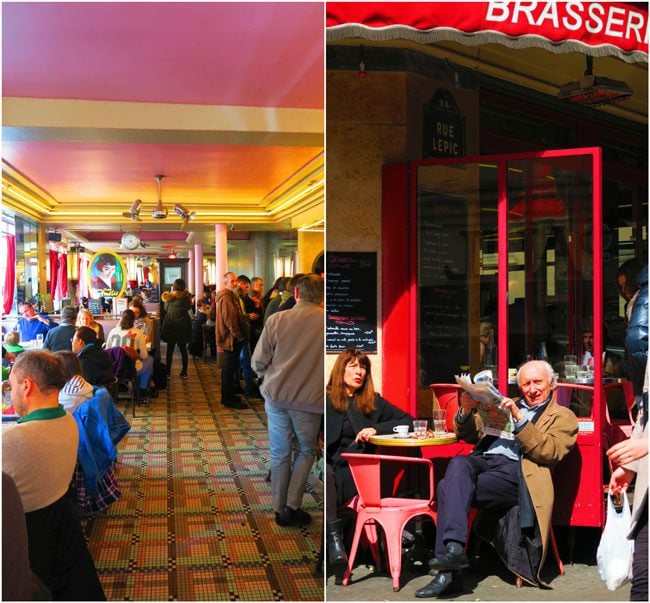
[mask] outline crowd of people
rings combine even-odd
[[[312,518],[301,506],[306,483],[319,449],[324,447],[326,496],[325,510],[327,562],[340,569],[348,564],[343,524],[338,513],[358,493],[343,452],[374,453],[373,436],[391,434],[396,425],[411,425],[415,418],[385,399],[374,388],[369,355],[351,347],[338,355],[324,389],[324,278],[313,273],[278,279],[263,295],[264,280],[227,271],[217,291],[206,288],[198,300],[179,278],[161,298],[166,307],[159,338],[166,343],[165,374],[171,376],[176,346],[181,356],[180,379],[188,378],[188,352],[198,356],[211,346],[220,375],[221,405],[243,411],[253,399],[263,400],[268,423],[272,510],[278,527],[305,527]],[[512,418],[512,434],[485,435],[477,401],[463,391],[452,425],[457,438],[476,444],[471,454],[452,458],[436,488],[437,519],[429,567],[433,580],[413,593],[416,598],[447,598],[463,591],[462,570],[470,566],[466,550],[470,509],[479,509],[491,520],[486,537],[506,566],[532,585],[547,586],[540,572],[548,551],[554,498],[552,470],[577,445],[578,421],[571,409],[557,403],[557,374],[550,363],[541,359],[524,362],[516,372],[520,397],[502,397],[498,407]],[[19,495],[8,511],[21,504],[27,518],[27,540],[48,521],[57,522],[69,512],[61,505],[73,474],[79,435],[70,417],[116,378],[116,356],[109,351],[120,350],[134,362],[141,400],[157,396],[154,364],[152,331],[142,299],[135,297],[107,336],[88,310],[64,307],[59,325],[23,303],[19,324],[20,338],[11,333],[4,338],[5,357],[16,356],[8,381],[19,423],[3,437],[3,472]],[[647,267],[629,264],[619,269],[618,287],[626,302],[626,352],[620,366],[633,382],[639,416],[631,438],[616,444],[606,453],[613,467],[609,485],[612,495],[626,490],[636,476],[632,526],[628,537],[635,542],[631,600],[647,600],[647,448],[648,332]],[[79,541],[73,554],[82,558],[89,601],[101,598],[101,588]],[[581,362],[593,365],[593,325],[583,325]],[[31,569],[48,589],[56,588],[44,560],[31,562]],[[24,351],[18,342],[32,340],[38,335],[44,335],[43,351]],[[493,324],[481,325],[482,346],[493,344]],[[27,463],[40,469],[30,472]]]

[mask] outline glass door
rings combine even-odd
[[[602,358],[603,345],[600,150],[591,148],[421,162],[416,164],[415,207],[417,240],[413,271],[416,277],[417,355],[413,362],[417,369],[416,408],[427,408],[430,403],[429,384],[453,382],[456,374],[490,368],[500,390],[508,392],[508,373],[530,358],[546,358],[564,379],[566,359],[575,356],[578,367],[591,358]],[[602,378],[600,362],[588,362],[598,383]],[[582,339],[588,331],[594,339]]]

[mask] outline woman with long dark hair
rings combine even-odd
[[[342,452],[356,452],[375,453],[375,447],[367,441],[373,436],[393,433],[393,426],[407,424],[412,427],[413,417],[385,400],[375,391],[372,379],[370,358],[362,351],[355,349],[347,349],[339,354],[331,373],[327,391],[326,426],[326,477],[327,481],[326,504],[328,558],[330,565],[342,565],[347,563],[340,522],[337,518],[336,509],[355,496],[357,492],[347,461],[340,456]]]
[[[162,300],[165,304],[166,313],[161,330],[161,339],[167,342],[166,361],[168,374],[170,375],[174,349],[178,344],[182,360],[181,378],[187,379],[188,357],[187,346],[192,340],[192,323],[189,313],[192,309],[192,294],[187,290],[184,279],[176,279],[173,284],[172,291],[162,293]]]

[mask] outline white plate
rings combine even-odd
[[[398,434],[394,434],[393,437],[393,438],[400,439],[407,439],[411,437],[411,434],[403,435]]]

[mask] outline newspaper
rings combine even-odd
[[[502,410],[499,405],[504,396],[493,384],[493,379],[491,370],[485,370],[476,374],[473,380],[467,372],[455,377],[456,382],[475,400],[479,403],[477,410],[482,422],[482,433],[486,435],[493,435],[509,439],[514,439],[513,432],[514,428],[510,412]]]

